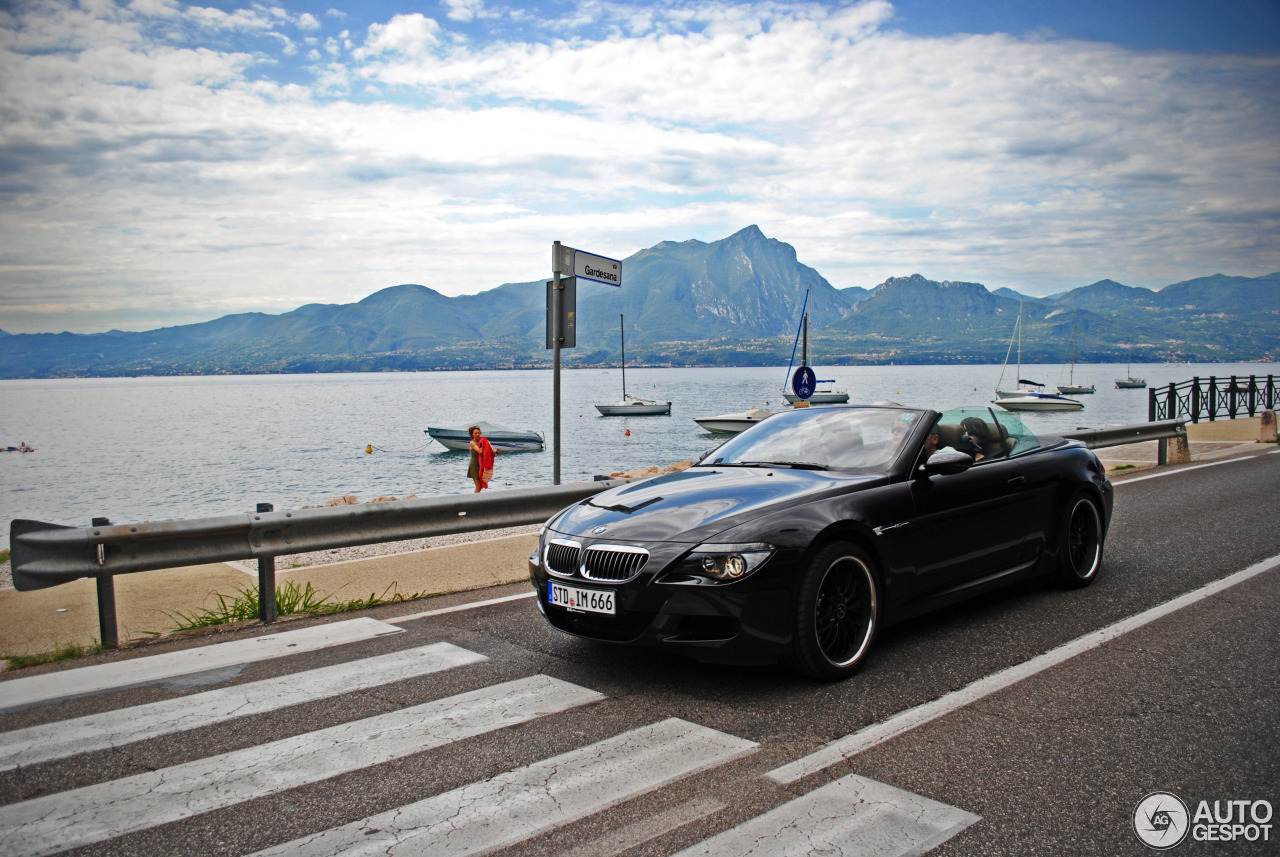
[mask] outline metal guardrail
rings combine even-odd
[[[1148,419],[1152,421],[1185,417],[1194,424],[1204,419],[1214,421],[1220,418],[1233,419],[1247,413],[1251,418],[1263,410],[1274,410],[1278,401],[1276,380],[1273,375],[1244,377],[1234,375],[1224,380],[1213,375],[1205,379],[1196,376],[1189,381],[1150,388],[1148,392]]]
[[[1165,441],[1175,438],[1186,438],[1185,420],[1173,419],[1126,426],[1095,429],[1081,429],[1076,431],[1061,433],[1062,437],[1084,441],[1091,449],[1103,448],[1155,440]],[[1167,463],[1162,457],[1160,464]]]
[[[545,487],[278,512],[261,505],[257,513],[115,526],[105,519],[96,519],[91,527],[71,527],[29,520],[13,520],[10,538],[12,572],[15,589],[26,591],[54,586],[90,576],[97,581],[101,644],[111,649],[118,644],[113,579],[115,575],[246,559],[258,559],[260,620],[275,621],[275,556],[541,523],[566,506],[631,480],[619,479]]]
[[[91,527],[71,527],[29,520],[12,521],[10,541],[14,587],[22,592],[49,587],[84,578],[96,579],[102,646],[111,648],[118,644],[113,579],[115,575],[246,559],[259,560],[259,619],[268,623],[275,620],[275,556],[541,523],[565,506],[632,480],[616,479],[556,486],[278,512],[263,504],[256,513],[160,522],[114,525],[105,519],[95,519]],[[1166,463],[1165,444],[1168,438],[1185,437],[1185,421],[1176,419],[1129,426],[1075,431],[1063,434],[1097,448],[1154,440],[1161,441],[1160,464]]]

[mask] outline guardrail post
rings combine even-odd
[[[1157,418],[1157,396],[1155,387],[1153,386],[1148,391],[1148,422],[1155,422]]]
[[[273,623],[276,619],[276,589],[274,556],[267,556],[258,558],[258,580],[259,614],[260,621],[266,624]],[[257,513],[273,512],[273,504],[267,503],[258,503],[256,509]]]
[[[1216,381],[1216,376],[1210,376],[1208,380],[1208,394],[1209,398],[1208,409],[1208,417],[1209,421],[1216,421],[1218,402],[1218,397]]]
[[[1199,419],[1201,402],[1200,387],[1200,380],[1198,376],[1192,378],[1190,417],[1193,423],[1198,423]]]
[[[113,575],[108,574],[95,577],[101,648],[114,649],[118,648],[118,627]],[[112,525],[108,517],[92,518],[92,527],[104,527]],[[98,544],[99,565],[104,561],[104,546]]]

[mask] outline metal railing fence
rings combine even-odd
[[[1233,419],[1242,415],[1255,416],[1264,410],[1274,410],[1277,402],[1276,378],[1269,374],[1264,377],[1252,375],[1246,377],[1233,375],[1226,379],[1209,376],[1206,380],[1195,376],[1189,381],[1169,384],[1165,387],[1153,387],[1148,390],[1148,419],[1152,421],[1185,418],[1195,424],[1202,420]]]

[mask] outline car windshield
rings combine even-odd
[[[865,408],[822,408],[800,409],[777,414],[752,427],[712,452],[703,463],[720,466],[786,466],[799,469],[864,470],[884,471],[899,453],[905,440],[921,417],[921,412],[907,409],[869,407]]]

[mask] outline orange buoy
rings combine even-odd
[[[628,428],[625,432],[625,436],[630,436],[631,434],[630,430]]]

